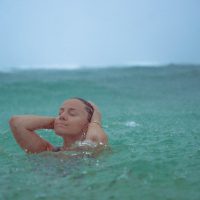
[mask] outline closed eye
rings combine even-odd
[[[70,116],[74,116],[78,115],[77,111],[75,110],[77,109],[71,108],[68,110],[68,112]]]
[[[67,112],[70,116],[77,116],[78,114],[77,110],[74,108],[69,108]],[[58,115],[60,116],[64,111],[64,108],[60,108]]]
[[[69,115],[72,116],[76,116],[77,114],[77,113],[73,111],[69,111]]]

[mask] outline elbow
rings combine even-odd
[[[12,116],[9,121],[10,128],[13,135],[16,136],[18,133],[19,135],[20,121],[20,116]]]
[[[9,121],[9,124],[11,128],[17,127],[16,126],[18,122],[19,117],[17,116],[12,116]]]
[[[100,143],[104,145],[107,145],[108,143],[108,136],[106,134],[101,138],[101,142]]]

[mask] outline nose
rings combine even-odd
[[[65,112],[62,112],[59,116],[60,121],[61,120],[66,120],[64,121],[68,120],[68,116],[67,115]]]

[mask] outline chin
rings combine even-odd
[[[69,134],[66,132],[66,131],[61,128],[54,128],[54,131],[56,135],[61,136],[65,136]]]

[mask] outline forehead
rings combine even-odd
[[[79,100],[75,99],[72,99],[64,101],[62,105],[61,106],[61,107],[66,108],[74,108],[78,110],[85,110],[85,106],[84,103]]]

